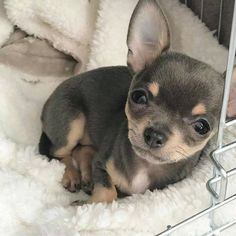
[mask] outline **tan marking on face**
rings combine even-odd
[[[113,185],[109,188],[107,188],[99,184],[96,184],[94,187],[93,192],[91,197],[88,201],[88,203],[93,203],[104,202],[111,203],[112,201],[117,199],[117,192],[115,186]]]
[[[111,178],[113,184],[118,187],[121,191],[128,192],[129,192],[130,187],[129,186],[128,180],[117,170],[114,164],[114,162],[113,160],[109,160],[106,165],[106,168],[108,173]]]
[[[157,82],[153,82],[149,84],[148,88],[150,92],[151,92],[154,97],[156,97],[158,95],[159,91],[159,86]]]
[[[71,155],[71,153],[74,147],[79,143],[80,139],[82,139],[84,134],[84,129],[86,121],[84,114],[81,113],[78,118],[72,121],[69,126],[69,131],[67,135],[67,141],[66,145],[62,147],[55,151],[54,155],[59,158],[63,158],[65,156]]]
[[[197,115],[201,115],[206,114],[206,106],[202,103],[200,103],[196,105],[192,110],[192,114],[193,116]]]
[[[125,108],[125,112],[128,122],[128,128],[131,129],[132,129],[133,126],[131,125],[135,123],[134,122],[130,114],[128,102],[126,102]]]
[[[196,145],[192,146],[187,145],[185,142],[184,142],[182,133],[177,129],[174,129],[173,131],[173,135],[170,136],[169,140],[166,144],[164,148],[162,150],[163,154],[165,151],[167,152],[172,149],[179,151],[177,153],[175,150],[175,152],[171,154],[171,161],[178,161],[182,159],[184,159],[193,155],[204,148],[208,141],[212,138],[214,134],[213,132],[205,139],[200,143]]]
[[[125,113],[127,117],[128,120],[132,119],[131,118],[128,106],[128,102],[126,102],[125,109]]]
[[[127,117],[128,123],[128,127],[129,131],[128,133],[128,137],[132,144],[133,142],[137,143],[137,137],[139,140],[138,142],[142,142],[142,137],[141,139],[143,133],[145,129],[149,124],[149,119],[145,116],[142,118],[138,120],[133,119],[130,113],[129,108],[128,102],[127,101],[125,108],[125,112]]]
[[[144,130],[144,129],[146,126],[148,122],[148,121],[147,117],[143,117],[142,119],[137,120],[133,119],[130,113],[129,108],[128,101],[125,106],[125,110],[126,116],[128,120],[128,127],[132,129],[139,130]]]

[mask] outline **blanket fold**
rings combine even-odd
[[[13,31],[14,30],[14,26],[7,17],[6,14],[4,7],[4,3],[3,0],[0,0],[0,47],[7,41],[10,35]]]
[[[62,77],[64,78],[73,75],[77,62],[71,57],[62,53],[55,49],[45,40],[41,40],[37,38],[29,37],[23,32],[19,30],[16,30],[5,44],[0,50],[0,63],[11,67],[26,73],[39,76],[49,76]]]
[[[5,30],[0,33],[1,38],[0,45],[4,46],[0,53],[0,62],[27,73],[36,75],[60,77],[69,77],[73,75],[84,71],[88,60],[89,46],[94,28],[96,16],[95,12],[98,5],[98,1],[71,0],[67,1],[45,0],[41,1],[27,0],[20,1],[14,0],[1,1],[0,20],[0,24],[5,26]],[[13,42],[12,39],[4,45],[13,30],[13,24],[26,33],[24,40],[20,40],[20,34],[18,29],[10,38],[15,38]],[[38,38],[33,39],[26,36],[33,36]]]

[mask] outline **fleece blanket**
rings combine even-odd
[[[48,162],[46,158],[38,154],[37,145],[40,133],[40,113],[43,105],[50,94],[61,81],[66,78],[53,75],[36,74],[34,70],[30,73],[15,66],[0,63],[0,185],[1,189],[0,200],[0,235],[44,235],[48,236],[61,235],[154,235],[166,229],[167,225],[173,225],[210,206],[210,196],[205,186],[206,182],[212,175],[212,165],[209,159],[209,153],[214,147],[213,143],[206,150],[199,164],[188,178],[163,190],[149,191],[142,195],[136,195],[108,204],[95,204],[76,207],[71,207],[70,203],[74,200],[86,198],[86,194],[80,193],[72,194],[63,189],[60,182],[63,174],[64,166],[57,161]],[[77,62],[83,58],[84,63],[88,59],[87,70],[108,65],[124,65],[126,61],[126,35],[128,27],[128,22],[137,0],[124,0],[114,1],[106,0],[96,1],[71,0],[67,1],[45,0],[40,1],[26,0],[22,1],[10,0],[0,0],[0,40],[1,46],[8,45],[16,39],[8,41],[15,29],[15,24],[28,35],[33,35],[42,40],[46,40],[49,45],[62,52],[72,56]],[[176,0],[162,0],[160,2],[168,17],[172,32],[172,49],[184,53],[208,63],[221,72],[225,70],[227,58],[227,50],[218,44],[212,34],[198,19],[192,12]],[[211,228],[210,217],[206,215],[193,224],[187,226],[178,231],[173,235],[201,235],[207,233]],[[232,205],[223,208],[215,214],[215,224],[219,226],[235,218],[236,203],[232,201]],[[236,166],[236,150],[231,150],[222,159],[222,164],[227,170]],[[229,180],[229,189],[226,196],[230,196],[236,193],[235,178]],[[236,138],[236,128],[231,128],[225,136],[226,143]],[[226,235],[235,235],[235,230],[231,229]],[[86,43],[86,51],[79,48]]]
[[[0,16],[2,28],[1,30],[0,53],[0,64],[9,67],[16,69],[27,74],[34,75],[30,81],[40,81],[44,80],[48,81],[50,77],[57,78],[63,80],[75,74],[83,72],[87,63],[89,47],[96,17],[95,10],[97,5],[97,1],[78,1],[62,2],[45,1],[37,3],[33,1],[5,1],[0,0],[1,7]],[[77,17],[78,11],[81,19],[74,24],[74,22]],[[73,7],[73,11],[69,10]],[[25,79],[29,79],[26,75]],[[59,2],[60,6],[57,6]]]
[[[80,71],[84,71],[88,58],[88,53],[90,41],[94,29],[94,25],[96,17],[96,12],[98,1],[81,1],[72,0],[66,1],[58,0],[60,1],[45,0],[41,1],[25,0],[21,1],[13,0],[8,0],[3,2],[6,10],[6,14],[13,24],[17,26],[30,35],[36,36],[42,39],[46,39],[50,43],[57,49],[68,54],[73,56],[79,63],[78,67],[82,67]]]

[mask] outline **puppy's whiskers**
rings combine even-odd
[[[190,153],[188,153],[185,149],[180,146],[178,146],[177,145],[176,150],[180,151],[185,155],[188,157],[189,155],[190,157]]]
[[[180,151],[176,150],[176,153],[180,154],[180,158],[183,159],[187,159],[189,157],[187,156],[183,153]]]

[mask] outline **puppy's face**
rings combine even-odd
[[[151,162],[175,162],[189,157],[202,150],[211,137],[215,134],[217,130],[222,98],[224,80],[222,75],[218,73],[208,65],[187,56],[181,54],[168,52],[171,42],[169,25],[164,13],[156,0],[139,0],[131,17],[127,39],[128,52],[127,59],[127,63],[134,76],[130,89],[126,107],[126,113],[128,120],[129,134],[129,138],[135,152],[141,157],[146,159]],[[236,116],[236,71],[233,76],[229,100],[227,115],[230,117]]]
[[[151,162],[175,162],[189,157],[202,150],[209,140],[217,131],[223,87],[223,76],[215,71],[209,66],[182,54],[172,53],[167,53],[163,55],[149,67],[145,69],[134,77],[130,90],[126,106],[126,113],[128,120],[129,134],[129,138],[134,150],[138,156],[142,157]]]

